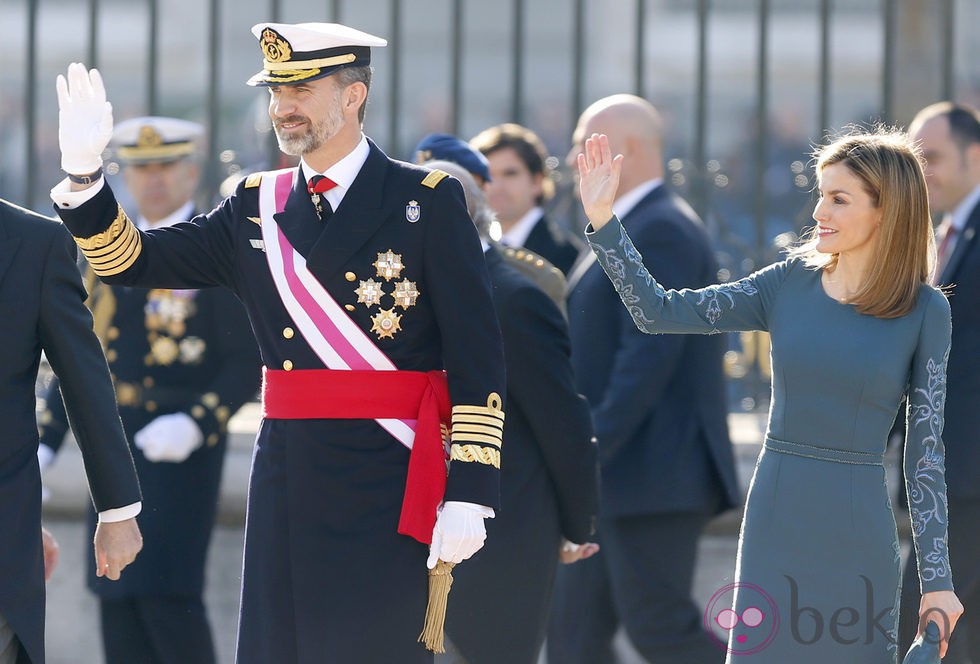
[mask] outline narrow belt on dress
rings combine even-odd
[[[837,463],[859,465],[883,466],[884,461],[883,454],[838,449],[780,440],[767,436],[764,445],[765,450],[796,456]]]
[[[448,432],[451,422],[451,406],[446,375],[443,371],[418,372],[414,371],[335,370],[324,369],[288,371],[264,368],[262,395],[263,417],[271,419],[389,419],[416,420],[414,443],[411,450],[398,532],[430,545],[438,507],[444,496],[447,476],[447,458],[442,432]]]

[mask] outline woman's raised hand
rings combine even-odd
[[[623,160],[623,155],[612,156],[608,138],[605,134],[594,134],[585,140],[584,151],[577,156],[577,164],[579,179],[579,191],[586,216],[594,229],[598,230],[613,217],[612,205],[618,188]]]

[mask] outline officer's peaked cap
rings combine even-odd
[[[118,124],[113,130],[112,143],[118,158],[122,162],[132,164],[174,161],[191,155],[196,151],[197,141],[204,132],[203,126],[197,123],[175,118],[150,116],[129,119]]]
[[[371,60],[371,47],[382,47],[388,45],[385,39],[337,23],[306,23],[294,24],[272,23],[259,23],[252,27],[252,32],[258,40],[263,53],[263,69],[248,80],[248,84],[254,86],[270,86],[294,84],[322,78],[343,67],[369,65]]]

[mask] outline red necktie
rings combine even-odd
[[[944,271],[952,250],[952,243],[957,231],[948,218],[941,224],[940,229],[942,237],[937,252],[937,260],[934,281],[938,284],[943,271]]]
[[[337,186],[335,182],[325,176],[317,174],[312,177],[308,183],[308,190],[318,215],[322,220],[326,220],[332,213],[332,209],[327,201],[323,200],[321,195]]]

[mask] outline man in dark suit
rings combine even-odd
[[[84,305],[85,293],[75,262],[76,250],[63,226],[0,199],[0,423],[0,578],[0,663],[43,664],[45,607],[40,495],[41,487],[37,456],[38,434],[35,417],[35,388],[42,351],[63,385],[68,411],[77,432],[93,502],[100,515],[95,534],[96,574],[117,581],[123,568],[134,560],[142,542],[135,518],[142,506],[138,480],[120,423],[106,361],[92,327],[92,317]]]
[[[112,121],[100,75],[74,63],[58,82],[61,150],[79,170],[65,169],[90,185],[62,181],[51,193],[59,212],[99,276],[113,283],[178,289],[222,285],[233,290],[246,307],[264,362],[263,410],[250,479],[237,658],[238,664],[348,662],[422,664],[433,656],[418,642],[429,599],[429,568],[436,576],[475,553],[485,542],[485,522],[498,507],[505,382],[501,342],[479,238],[468,216],[459,183],[444,174],[390,159],[361,132],[371,78],[370,51],[386,41],[339,24],[258,24],[252,29],[264,56],[263,67],[249,82],[269,89],[269,111],[281,150],[302,157],[299,167],[250,175],[214,211],[168,228],[140,232],[119,207],[99,172],[100,131]],[[441,637],[425,630],[426,645],[434,648]]]
[[[965,610],[950,641],[944,662],[963,664],[980,662],[980,489],[980,241],[976,237],[980,229],[980,114],[972,107],[943,102],[927,107],[918,113],[909,127],[909,133],[920,144],[926,163],[925,172],[931,210],[943,218],[937,232],[938,256],[935,284],[950,287],[950,304],[953,328],[946,380],[945,422],[942,435],[946,453],[946,479],[949,517],[948,549],[958,593]],[[904,653],[917,633],[920,595],[914,554],[906,563],[900,612],[900,650]]]
[[[461,165],[479,187],[484,198],[491,179],[488,160],[482,153],[470,147],[467,143],[456,137],[448,134],[434,133],[423,137],[414,150],[415,163],[421,164],[434,160],[445,160]],[[564,317],[567,317],[565,298],[567,288],[564,273],[556,267],[546,258],[526,248],[516,248],[502,244],[492,239],[489,231],[482,239],[490,244],[509,265],[529,279],[549,296],[558,307]]]
[[[541,139],[528,128],[512,123],[505,123],[484,130],[470,140],[470,146],[485,155],[489,163],[490,180],[487,189],[488,201],[496,216],[502,235],[498,239],[505,246],[528,249],[542,256],[566,275],[582,251],[584,243],[546,216],[543,207],[554,197],[554,182],[549,178],[550,170],[546,163],[547,152]]]
[[[90,265],[85,269],[96,330],[103,343],[115,385],[118,404],[145,498],[154,507],[140,518],[147,544],[138,560],[119,583],[110,584],[90,574],[89,587],[99,597],[103,644],[107,664],[146,662],[182,664],[212,664],[217,659],[203,598],[205,561],[216,512],[227,439],[227,420],[259,390],[260,364],[257,347],[241,303],[224,288],[169,290],[110,286],[99,281]],[[204,130],[199,124],[173,118],[141,116],[118,124],[112,138],[128,190],[138,206],[137,226],[145,230],[168,227],[195,216],[193,197],[199,182],[196,142]],[[39,460],[54,455],[69,428],[55,382],[39,418],[41,437]],[[186,543],[182,549],[173,551],[172,539]]]
[[[485,256],[497,314],[503,336],[508,392],[508,414],[502,441],[507,453],[501,468],[501,511],[487,527],[488,543],[455,576],[446,631],[457,653],[448,660],[456,664],[536,664],[543,643],[560,544],[573,559],[591,556],[598,547],[588,542],[594,533],[597,505],[597,464],[588,403],[575,391],[566,321],[556,306],[534,283],[510,266],[488,239],[493,215],[481,190],[463,166],[447,161],[432,161],[425,165],[450,173],[462,183],[469,212],[485,244]]]
[[[725,341],[719,336],[645,335],[639,332],[595,260],[577,267],[570,277],[569,318],[574,369],[579,388],[591,404],[599,450],[601,473],[599,556],[559,571],[548,641],[549,661],[555,664],[602,664],[612,661],[611,640],[621,623],[637,650],[651,662],[711,662],[725,659],[701,627],[701,611],[694,606],[690,594],[699,536],[710,517],[736,504],[739,496],[727,426],[722,359]],[[617,95],[597,101],[581,115],[568,161],[573,165],[585,138],[595,133],[608,133],[614,151],[625,156],[615,209],[648,264],[657,266],[669,288],[700,287],[715,282],[717,266],[704,227],[689,206],[663,185],[662,131],[659,114],[647,101],[631,95]]]

